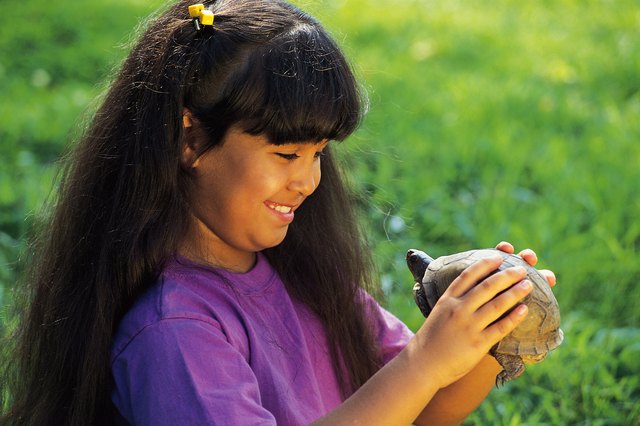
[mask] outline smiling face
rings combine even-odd
[[[235,271],[246,271],[253,265],[256,252],[280,244],[285,238],[289,225],[294,219],[296,210],[308,196],[312,194],[321,180],[320,156],[328,141],[277,145],[271,144],[266,137],[251,135],[232,125],[221,143],[193,161],[191,168],[194,176],[190,199],[192,214],[192,225],[182,244],[181,255]]]

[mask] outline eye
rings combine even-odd
[[[319,151],[315,153],[314,157],[317,159],[318,159],[326,155],[327,154],[323,151]]]
[[[299,155],[295,153],[290,154],[288,153],[276,153],[278,156],[287,160],[291,161],[296,159],[299,158]]]

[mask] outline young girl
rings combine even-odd
[[[532,289],[517,267],[493,274],[501,260],[485,260],[468,268],[450,287],[416,335],[369,297],[370,260],[331,149],[355,130],[363,113],[363,100],[351,70],[338,47],[316,21],[289,4],[273,0],[217,0],[200,7],[179,1],[151,23],[128,57],[87,130],[66,165],[52,217],[36,243],[27,296],[28,308],[20,329],[14,365],[9,367],[12,400],[3,420],[17,424],[310,424],[442,424],[459,422],[487,396],[501,367],[486,352],[525,317],[525,305],[500,318]],[[529,249],[520,254],[533,265],[537,258]],[[501,242],[499,248],[513,253],[513,246]]]

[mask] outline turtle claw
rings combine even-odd
[[[496,387],[501,387],[507,382],[516,378],[523,374],[525,370],[525,366],[522,360],[519,356],[500,353],[492,354],[503,368],[503,369],[496,377]]]
[[[428,302],[424,289],[420,282],[414,285],[413,292],[415,301],[424,317],[427,318],[429,315],[432,309]]]
[[[507,373],[504,369],[496,376],[496,380],[495,382],[496,388],[499,388],[512,379]]]

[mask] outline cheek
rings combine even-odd
[[[272,173],[265,169],[259,162],[253,161],[253,157],[243,156],[228,156],[223,163],[218,165],[218,168],[212,177],[217,180],[216,185],[225,198],[227,202],[237,199],[243,199],[249,194],[255,194],[264,192],[265,186],[268,186],[273,179]]]
[[[286,186],[287,176],[283,171],[276,168],[270,168],[259,165],[254,165],[254,167],[245,168],[242,174],[231,174],[233,177],[229,180],[227,185],[228,191],[234,194],[230,197],[245,204],[244,208],[251,209],[277,194]]]

